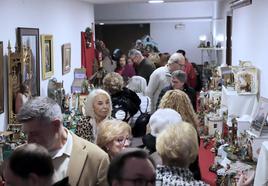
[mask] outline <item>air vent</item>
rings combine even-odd
[[[251,3],[252,5],[252,0],[232,0],[230,3],[230,7],[233,9],[235,9],[250,5]]]

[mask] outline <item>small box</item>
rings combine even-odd
[[[83,83],[86,78],[86,69],[82,68],[76,68],[74,71],[74,79],[72,83],[71,89],[71,93],[82,93]]]

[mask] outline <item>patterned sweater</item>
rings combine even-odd
[[[208,186],[208,184],[204,183],[205,182],[195,180],[193,177],[193,175],[190,170],[185,168],[173,167],[158,165],[156,171],[156,186]]]

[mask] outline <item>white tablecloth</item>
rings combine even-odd
[[[223,107],[227,107],[228,111],[228,116],[234,115],[237,116],[248,115],[252,116],[254,115],[254,111],[256,110],[258,102],[257,100],[257,96],[253,94],[243,95],[238,94],[236,91],[232,90],[227,90],[223,85],[222,89],[221,106]]]
[[[254,186],[264,186],[268,185],[268,141],[265,141],[264,143],[263,141],[260,152],[258,159],[256,171],[254,182]]]

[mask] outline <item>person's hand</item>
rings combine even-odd
[[[249,186],[253,184],[254,176],[255,176],[255,172],[253,171],[249,171],[247,174],[243,173],[241,174],[237,183],[237,186]]]

